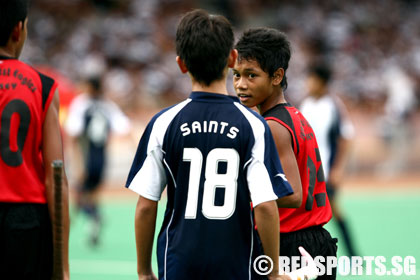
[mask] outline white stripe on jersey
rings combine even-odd
[[[169,240],[168,231],[169,233],[169,228],[172,222],[174,214],[174,210],[173,209],[172,214],[170,220],[166,229],[166,245],[165,250],[164,267],[164,279],[166,280],[167,261],[167,256]]]
[[[246,169],[249,163],[251,163],[252,159],[251,157],[244,165],[243,168],[244,171]]]
[[[172,172],[172,170],[171,170],[169,165],[167,163],[165,159],[163,159],[163,163],[164,163],[171,176],[172,180],[174,184],[175,189],[177,188],[177,184]]]
[[[142,168],[137,172],[129,186],[129,188],[145,198],[155,201],[160,200],[161,195],[166,185],[167,180],[163,165],[162,163],[163,153],[162,149],[163,139],[168,127],[177,114],[192,100],[187,98],[186,100],[178,104],[160,115],[154,122],[147,147],[147,157],[144,162]]]
[[[261,203],[272,200],[276,200],[278,198],[274,193],[272,184],[266,167],[264,163],[265,155],[265,127],[262,121],[255,116],[242,105],[234,101],[235,106],[239,109],[246,118],[251,126],[255,141],[252,151],[252,160],[249,164],[247,175],[247,180],[252,202],[254,207]]]
[[[253,235],[254,229],[254,218],[252,214],[252,210],[250,208],[250,212],[251,230],[251,246],[249,261],[249,280],[251,280],[251,274],[252,262],[254,238],[254,233]]]
[[[149,140],[147,151],[148,153],[157,147],[161,148],[163,144],[163,139],[169,125],[175,117],[188,103],[192,101],[191,99],[187,99],[165,112],[157,118],[153,126]]]
[[[254,146],[252,150],[252,156],[256,158],[258,160],[262,162],[264,162],[264,158],[265,144],[264,137],[265,129],[264,125],[261,121],[261,120],[256,117],[244,107],[236,102],[234,102],[235,106],[239,109],[246,118],[251,126],[254,136],[255,142]]]

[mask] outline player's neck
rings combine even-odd
[[[14,58],[16,58],[16,51],[15,53],[14,48],[11,47],[7,45],[3,47],[0,47],[0,56]]]
[[[192,91],[196,91],[207,92],[216,93],[226,95],[228,95],[228,92],[226,86],[226,78],[223,78],[223,79],[216,81],[207,86],[207,85],[199,83],[193,80],[192,83]]]
[[[285,98],[283,91],[281,91],[281,95],[280,93],[277,99],[276,105],[279,104],[283,104],[288,103],[286,99]]]
[[[257,106],[257,107],[262,115],[263,114],[270,109],[279,104],[282,104],[287,103],[286,98],[285,100],[284,94],[282,89],[280,89],[275,93],[273,94],[262,103]]]
[[[14,44],[10,42],[10,39],[9,41],[5,46],[1,47],[0,48],[0,56],[5,56],[9,57],[16,58],[18,57],[17,46]]]
[[[318,100],[323,98],[327,94],[325,90],[322,91],[313,93],[311,95],[314,99]]]

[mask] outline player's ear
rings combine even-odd
[[[233,68],[235,66],[236,60],[238,56],[238,51],[236,49],[232,49],[230,53],[228,59],[228,66],[229,68]]]
[[[188,70],[186,66],[184,61],[178,56],[177,55],[176,60],[178,65],[182,73],[184,74],[188,72]]]
[[[19,41],[22,33],[23,31],[24,26],[24,22],[23,21],[19,21],[14,27],[12,30],[11,37],[12,41],[15,42]]]
[[[274,73],[272,79],[272,83],[275,87],[276,86],[280,85],[282,80],[283,80],[284,74],[284,69],[282,68],[278,68]]]

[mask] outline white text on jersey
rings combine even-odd
[[[232,139],[236,138],[237,134],[240,130],[236,127],[232,126],[228,129],[225,128],[229,127],[229,123],[225,122],[211,121],[203,121],[202,123],[198,121],[193,121],[190,125],[187,123],[183,123],[180,127],[181,133],[182,131],[182,136],[186,136],[191,134],[191,133],[195,134],[196,133],[217,133],[222,134],[227,133],[226,136]]]

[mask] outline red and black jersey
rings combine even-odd
[[[43,133],[43,125],[46,113],[53,98],[57,85],[54,80],[38,72],[26,64],[16,59],[0,57],[0,183],[0,202],[27,203],[46,203],[45,180],[44,166],[42,153]]]
[[[324,179],[324,175],[318,146],[315,135],[311,127],[299,110],[287,103],[288,104],[279,104],[267,111],[263,115],[266,120],[273,120],[279,123],[288,129],[292,137],[292,144],[299,170],[302,186],[302,204],[300,208],[293,209],[285,208],[279,208],[280,219],[281,223],[280,232],[291,232],[306,228],[325,224],[331,219],[332,215],[331,207],[326,192],[326,185]]]

